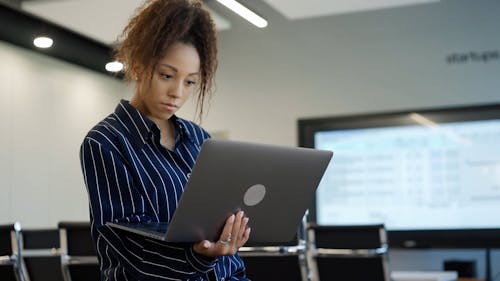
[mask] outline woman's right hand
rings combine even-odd
[[[201,241],[193,245],[193,250],[197,253],[209,257],[215,257],[229,255],[233,255],[237,253],[238,249],[244,245],[248,241],[251,229],[247,227],[249,218],[244,216],[244,211],[240,211],[232,215],[227,219],[218,242],[213,242],[206,240]]]

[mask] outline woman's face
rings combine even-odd
[[[144,76],[138,81],[138,88],[132,100],[136,99],[138,108],[143,113],[158,124],[163,120],[167,120],[179,110],[194,90],[199,79],[200,63],[200,59],[197,51],[192,45],[179,42],[172,45],[158,62],[153,72],[150,86],[148,88],[149,79]]]

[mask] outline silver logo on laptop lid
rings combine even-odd
[[[244,195],[243,202],[244,200],[245,205],[250,206],[254,206],[258,204],[264,199],[266,192],[266,188],[264,185],[260,184],[256,184],[251,186],[247,189],[247,190]]]

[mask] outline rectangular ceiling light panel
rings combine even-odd
[[[397,7],[411,5],[440,2],[437,0],[306,0],[262,0],[291,20],[333,15],[359,12]]]

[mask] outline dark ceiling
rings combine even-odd
[[[111,76],[121,78],[121,76],[105,71],[105,63],[112,61],[112,47],[74,32],[66,28],[47,21],[43,19],[22,11],[9,4],[4,1],[15,2],[19,1],[5,0],[0,0],[0,40],[56,58]],[[33,40],[38,34],[48,34],[58,43],[48,49],[39,49],[33,45]]]

